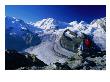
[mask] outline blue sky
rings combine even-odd
[[[106,15],[106,6],[104,5],[6,5],[5,8],[5,15],[8,16],[14,17],[24,20],[26,22],[35,22],[39,20],[41,20],[45,18],[50,18],[50,17],[55,19],[58,20],[66,22],[70,22],[76,20],[76,21],[80,21],[82,20],[87,22],[88,23],[92,21],[93,19],[102,18],[100,17],[105,17]]]

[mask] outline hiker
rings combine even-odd
[[[92,41],[89,36],[83,33],[83,49],[90,49],[92,46]]]
[[[89,39],[85,39],[84,42],[84,43],[87,48],[90,48],[91,44],[91,41]]]

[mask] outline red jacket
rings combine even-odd
[[[85,47],[90,47],[91,45],[91,41],[89,39],[85,39],[84,44],[87,46]]]

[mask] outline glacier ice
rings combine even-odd
[[[78,23],[77,21],[73,21],[69,23],[58,21],[52,18],[43,19],[43,20],[35,22],[36,23],[29,22],[31,23],[25,23],[23,20],[15,18],[16,17],[7,17],[6,15],[5,21],[6,19],[5,24],[6,31],[7,33],[9,32],[10,36],[16,38],[15,36],[18,35],[16,36],[23,37],[21,38],[26,40],[25,41],[29,40],[29,42],[31,41],[32,37],[32,36],[36,36],[40,38],[42,42],[36,45],[29,46],[24,49],[23,50],[28,53],[36,55],[38,58],[39,59],[46,63],[46,64],[50,65],[56,62],[64,63],[64,62],[68,60],[68,58],[72,57],[74,54],[74,52],[69,51],[61,47],[60,42],[59,44],[59,39],[60,39],[63,33],[66,29],[68,29],[76,33],[81,37],[82,35],[82,33],[89,35],[97,46],[103,51],[106,51],[106,19],[105,17],[103,18],[93,20],[90,24],[88,24],[83,21],[82,21]],[[80,64],[80,62],[79,60],[74,62],[77,63],[72,66],[74,68],[75,66]],[[70,33],[65,34],[69,37],[73,38]],[[35,42],[39,41],[39,39],[37,37],[36,41],[32,41]],[[17,40],[20,39],[19,37]],[[22,43],[17,42],[20,44]],[[21,40],[19,41],[23,42]],[[99,60],[98,62],[100,62]],[[26,36],[28,37],[25,37]]]

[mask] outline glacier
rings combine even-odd
[[[9,42],[14,43],[13,39],[14,41],[17,38],[18,41],[21,41],[19,42],[17,42],[13,45],[17,45],[16,47],[14,46],[13,49],[16,49],[19,44],[27,45],[21,50],[21,51],[36,55],[37,58],[41,60],[48,65],[50,65],[57,62],[63,63],[69,59],[67,58],[71,58],[75,53],[71,51],[67,50],[61,46],[59,41],[62,36],[64,31],[67,29],[68,29],[74,32],[79,36],[82,37],[82,33],[89,35],[94,42],[101,50],[102,51],[106,51],[106,19],[105,17],[103,18],[93,20],[90,24],[85,23],[87,22],[82,21],[78,23],[77,21],[73,21],[69,23],[58,21],[52,18],[43,19],[43,20],[35,22],[36,23],[27,23],[20,19],[18,19],[14,17],[8,17],[6,16],[5,20],[6,20],[5,24],[6,30],[6,48],[10,48],[10,49],[12,48]],[[69,37],[73,37],[68,33],[67,36]],[[8,40],[10,39],[9,37],[13,38],[11,39],[13,40]],[[32,38],[36,37],[35,38],[35,39]],[[16,37],[21,37],[19,38]],[[37,44],[32,44],[35,43]],[[35,37],[32,37],[33,36]],[[7,46],[8,44],[8,47]],[[27,46],[28,45],[30,46]]]

